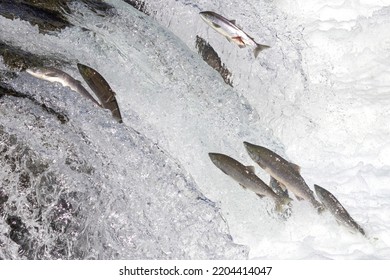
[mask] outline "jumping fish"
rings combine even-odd
[[[60,70],[53,67],[35,67],[26,69],[26,72],[35,77],[44,80],[52,82],[56,82],[61,83],[64,87],[68,87],[72,90],[79,93],[93,102],[100,107],[102,106],[91,96],[91,94],[82,86],[81,82],[75,79],[68,74]]]
[[[291,200],[290,198],[286,197],[279,196],[273,192],[271,188],[264,183],[260,178],[255,175],[253,166],[246,166],[242,164],[236,160],[226,155],[217,153],[208,153],[211,160],[219,169],[239,183],[244,189],[248,189],[256,193],[260,197],[266,196],[274,200],[276,205],[275,209],[279,212],[282,212],[284,209],[284,205],[288,204]]]
[[[329,211],[336,219],[339,223],[355,231],[360,232],[365,237],[365,232],[354,220],[347,211],[336,198],[334,195],[325,189],[317,185],[314,185],[316,194],[324,205]]]
[[[80,73],[89,86],[97,96],[101,103],[103,108],[109,109],[112,113],[113,117],[119,122],[121,123],[122,119],[118,104],[115,96],[115,92],[111,88],[107,82],[97,71],[90,67],[79,63],[77,65]]]
[[[237,26],[235,20],[229,20],[218,14],[214,12],[210,11],[205,11],[200,13],[201,18],[209,25],[219,33],[226,37],[229,42],[233,42],[237,44],[241,48],[248,46],[254,47],[254,54],[255,58],[258,56],[259,52],[265,49],[269,48],[269,46],[256,43],[253,38],[244,32],[241,28]]]
[[[320,202],[315,199],[313,191],[310,189],[300,174],[299,167],[296,165],[287,161],[275,153],[268,149],[264,147],[244,142],[245,147],[249,155],[256,163],[284,186],[296,196],[299,201],[303,199],[309,201],[319,212],[323,212],[323,207]]]

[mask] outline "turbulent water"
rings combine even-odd
[[[101,13],[78,1],[72,2],[64,12],[71,25],[59,31],[42,33],[39,28],[23,20],[0,17],[0,40],[8,45],[47,59],[46,64],[54,65],[82,81],[75,64],[82,63],[98,69],[116,93],[124,124],[117,124],[108,111],[100,109],[68,88],[35,78],[22,71],[12,74],[9,65],[0,57],[1,82],[26,97],[8,95],[0,97],[0,212],[0,259],[31,258],[109,259],[136,258],[184,259],[249,258],[280,259],[390,259],[390,127],[388,123],[390,108],[389,52],[390,48],[390,4],[385,1],[313,1],[304,5],[296,1],[178,1],[149,0],[143,6],[144,14],[123,1],[104,1],[114,8]],[[242,188],[213,165],[208,156],[209,152],[225,153],[248,165],[253,165],[243,146],[243,140],[265,146],[299,165],[308,185],[318,184],[332,192],[367,233],[367,238],[350,232],[336,222],[329,213],[318,215],[307,201],[294,201],[291,218],[283,221],[272,214],[272,201],[258,197]],[[234,20],[259,43],[272,46],[255,59],[250,48],[241,49],[230,43],[203,22],[197,13],[210,9]],[[197,36],[207,40],[232,74],[232,87],[213,69],[202,60],[196,49]],[[256,173],[268,183],[269,177],[256,166]]]

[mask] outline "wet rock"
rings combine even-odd
[[[68,123],[69,119],[66,115],[66,114],[58,112],[55,110],[49,107],[43,103],[37,100],[32,96],[16,91],[9,86],[4,83],[1,82],[1,79],[0,81],[0,98],[3,96],[7,95],[8,96],[12,96],[20,98],[25,98],[31,100],[34,104],[39,106],[45,111],[48,113],[53,115],[63,124]]]
[[[2,0],[0,3],[0,15],[10,19],[19,19],[30,22],[33,25],[37,25],[41,33],[48,33],[61,31],[63,29],[72,25],[67,19],[66,14],[72,13],[68,5],[76,0],[48,0],[44,1],[30,0]],[[94,12],[101,16],[110,13],[113,7],[101,0],[78,0],[86,5]]]
[[[17,47],[8,45],[4,42],[0,41],[0,56],[2,56],[4,62],[10,70],[17,71],[21,71],[27,68],[31,67],[54,66],[65,65],[69,64],[69,63],[54,57],[37,55],[21,49]],[[6,77],[11,78],[16,74],[14,73],[13,75],[9,73],[3,71],[0,77],[0,81],[5,80]]]
[[[10,19],[16,19],[16,18],[30,22],[33,25],[37,25],[41,33],[46,33],[52,31],[58,31],[62,29],[71,25],[66,19],[64,15],[57,10],[63,9],[67,10],[66,1],[32,1],[14,0],[2,0],[0,3],[0,15]]]

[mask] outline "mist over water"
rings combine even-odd
[[[122,259],[126,258],[195,259],[235,258],[286,259],[388,259],[390,255],[390,188],[390,127],[387,122],[390,112],[389,46],[390,4],[354,2],[344,4],[316,1],[306,4],[277,1],[154,1],[144,3],[149,16],[120,1],[104,1],[115,8],[100,14],[78,1],[71,3],[66,18],[73,25],[58,32],[40,33],[38,28],[23,20],[0,17],[0,41],[46,58],[53,64],[82,82],[76,63],[84,63],[100,72],[116,93],[124,124],[116,123],[109,111],[100,109],[68,88],[32,77],[23,71],[9,76],[9,66],[0,58],[1,81],[36,100],[6,96],[0,98],[0,133],[1,167],[0,210],[5,218],[0,220],[0,258],[61,258]],[[225,153],[246,165],[254,165],[259,176],[268,183],[269,177],[246,153],[243,141],[265,146],[300,166],[303,177],[312,189],[315,183],[331,191],[366,232],[368,239],[352,233],[338,224],[329,213],[318,215],[308,202],[294,200],[292,216],[285,221],[271,215],[273,202],[245,190],[214,166],[208,156],[209,152]],[[272,46],[255,59],[251,48],[239,49],[202,22],[198,12],[211,10],[236,21],[256,42]],[[209,42],[231,73],[232,87],[213,69],[206,64],[196,50],[196,35]],[[49,112],[37,104],[44,104],[56,112]]]

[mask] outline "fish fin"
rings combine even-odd
[[[266,195],[256,194],[258,197],[262,198],[266,197],[264,196]]]
[[[228,41],[229,42],[231,43],[232,41],[230,37],[225,37]]]
[[[231,37],[231,38],[234,42],[238,42],[236,43],[240,45],[238,46],[242,46],[240,44],[244,45],[241,47],[245,47],[245,45],[244,41],[243,41],[241,36],[237,36],[235,37]]]
[[[271,176],[270,179],[270,186],[275,186],[275,188],[279,188],[283,191],[286,191],[287,189],[285,185],[279,181],[275,179],[275,178]]]
[[[266,45],[257,44],[256,48],[254,50],[254,55],[256,59],[258,55],[262,50],[269,48],[271,47]]]
[[[230,176],[227,172],[221,169],[220,169],[223,173],[229,176]]]
[[[276,203],[275,207],[275,211],[278,213],[282,213],[284,209],[283,204],[282,204],[278,202],[279,203]]]
[[[323,213],[326,209],[324,205],[322,204],[321,204],[316,208],[318,213],[319,214]]]
[[[246,190],[246,187],[243,185],[239,183],[240,186],[245,190]]]
[[[221,28],[221,26],[213,22],[212,24],[214,28]]]
[[[235,22],[237,21],[235,20],[228,20],[233,24],[237,27],[237,28],[242,30],[243,28]]]
[[[286,196],[288,197],[282,197],[281,200],[284,205],[288,205],[293,201],[290,197]]]
[[[245,45],[238,45],[240,49],[241,48],[245,48]]]
[[[288,197],[282,197],[276,201],[275,210],[280,213],[286,212],[285,211],[286,209],[291,208],[291,203],[292,199]]]
[[[251,173],[255,173],[255,167],[253,166],[246,166],[246,170],[250,172]]]
[[[289,162],[291,167],[297,172],[300,174],[301,170],[301,167],[298,165],[294,163],[290,162]]]
[[[294,196],[298,199],[297,200],[301,201],[304,200],[304,199],[296,195]]]
[[[269,185],[274,192],[278,195],[284,197],[289,197],[288,192],[288,191],[285,185],[277,180],[271,176]]]
[[[113,94],[110,96],[108,98],[105,102],[106,103],[108,103],[116,101],[115,95],[114,91]],[[119,109],[117,108],[116,108],[117,110]]]
[[[266,165],[259,162],[256,163],[263,169],[266,169]]]
[[[366,236],[365,232],[362,227],[358,226],[358,228],[357,228],[360,233],[364,236]]]

